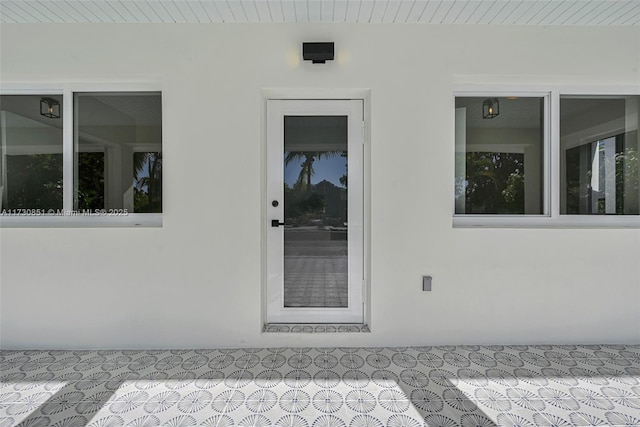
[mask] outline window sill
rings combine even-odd
[[[557,217],[541,216],[517,216],[495,215],[491,216],[485,215],[453,215],[453,228],[564,228],[640,228],[640,216],[634,215],[623,216],[593,215],[562,215]]]
[[[37,216],[17,215],[0,215],[0,228],[123,228],[146,227],[163,227],[163,214],[159,213],[137,213],[139,214],[117,215],[41,215]]]

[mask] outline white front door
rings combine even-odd
[[[363,100],[267,100],[267,201],[266,205],[267,231],[267,323],[363,323],[363,235],[364,231],[363,216],[364,195],[363,186]]]

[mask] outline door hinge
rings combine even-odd
[[[362,121],[361,136],[361,141],[364,146],[365,143],[365,134],[366,122],[364,121]]]

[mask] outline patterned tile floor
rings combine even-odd
[[[367,333],[371,331],[368,326],[364,324],[295,324],[278,323],[274,324],[265,324],[263,328],[263,332],[272,333],[331,333],[358,332]]]
[[[640,345],[596,345],[592,346],[458,346],[391,348],[294,348],[148,351],[0,351],[0,426],[108,427],[127,426],[235,426],[342,427],[448,426],[640,426]]]

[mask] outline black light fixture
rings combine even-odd
[[[40,99],[40,115],[50,118],[60,118],[60,103],[56,99],[45,97]]]
[[[499,115],[499,102],[497,98],[489,98],[484,100],[482,107],[483,119],[492,119]]]
[[[320,63],[324,63],[328,60],[334,60],[334,42],[303,42],[302,48],[303,52],[303,60],[311,60],[315,64]]]

